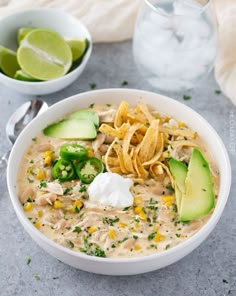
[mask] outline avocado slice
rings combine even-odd
[[[43,130],[44,135],[63,139],[72,139],[87,140],[91,140],[95,138],[96,138],[97,134],[96,128],[94,124],[91,120],[70,118],[71,119],[68,119],[62,120],[54,124],[50,125]]]
[[[187,176],[185,181],[186,191],[182,193],[182,198],[180,206],[179,216],[181,221],[188,221],[192,220],[197,219],[207,214],[211,211],[215,204],[215,198],[212,179],[210,170],[209,165],[202,154],[198,148],[194,148],[189,163]]]
[[[71,114],[69,117],[69,118],[84,119],[91,120],[97,128],[99,125],[99,118],[98,114],[94,111],[90,109],[83,109]]]
[[[186,188],[185,187],[185,181],[187,174],[188,169],[187,168],[186,164],[181,161],[180,161],[172,158],[168,160],[169,167],[172,174],[175,180],[175,194],[177,209],[179,213],[180,209],[181,201],[182,197],[182,193],[185,193]]]

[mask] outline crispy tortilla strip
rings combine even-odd
[[[189,129],[173,129],[161,126],[159,128],[161,133],[162,132],[170,135],[177,136],[181,136],[186,137],[195,138],[197,137],[197,133]]]
[[[108,157],[108,163],[112,165],[113,166],[119,166],[119,161],[117,157]]]
[[[110,168],[110,169],[112,173],[116,173],[122,175],[123,172],[122,172],[120,167],[114,167]]]
[[[157,161],[158,161],[161,156],[163,152],[164,146],[164,140],[163,133],[160,133],[158,137],[157,147],[156,151],[157,151],[155,155],[154,154],[153,158],[148,161],[143,163],[143,166],[149,166],[153,164]]]
[[[133,164],[136,171],[138,175],[138,177],[142,178],[143,179],[147,178],[148,177],[148,173],[142,165],[140,160],[138,156],[136,156],[133,160]]]
[[[183,146],[186,146],[197,147],[199,146],[195,143],[191,141],[185,140],[178,140],[180,141],[175,141],[171,142],[171,145],[173,149]]]
[[[122,153],[122,148],[120,144],[118,143],[114,145],[114,149],[117,155],[119,163],[120,168],[122,173],[127,174],[127,171],[125,167],[123,154]]]
[[[110,155],[112,151],[114,146],[118,140],[118,138],[115,138],[113,142],[112,142],[108,148],[106,153],[104,157],[103,156],[103,161],[105,164],[106,168],[108,172],[112,172],[109,165],[109,155]]]
[[[142,163],[146,162],[151,159],[154,155],[157,143],[158,137],[159,120],[153,120],[152,123],[148,129],[141,143],[139,154],[139,158],[141,162]]]
[[[99,129],[100,132],[107,135],[120,139],[123,139],[129,128],[129,124],[127,123],[123,123],[120,127],[116,129],[112,127],[111,126],[106,124],[102,124]]]
[[[127,103],[129,102],[123,101],[121,102],[115,117],[114,124],[115,127],[118,128],[125,122],[127,122],[127,116],[129,104]]]
[[[139,109],[140,109],[147,119],[150,125],[151,125],[152,121],[155,119],[148,109],[147,105],[145,104],[140,104],[136,107]]]
[[[157,162],[151,165],[150,168],[150,172],[151,176],[155,179],[157,176],[156,172],[159,172],[159,168],[157,167],[157,170],[155,170],[155,166],[159,166],[159,165],[162,166],[162,167],[166,172],[170,179],[172,187],[175,188],[175,183],[174,179],[171,174],[169,168],[161,162],[159,161],[157,161]]]
[[[124,163],[125,167],[128,172],[134,173],[134,170],[131,157],[130,158],[129,151],[131,139],[136,131],[142,126],[140,123],[135,123],[137,124],[132,125],[129,130],[126,134],[123,140],[123,151]]]

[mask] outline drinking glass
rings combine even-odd
[[[216,54],[216,32],[215,19],[211,1],[203,0],[145,0],[137,18],[133,41],[133,52],[135,61],[140,72],[149,83],[160,90],[169,91],[180,91],[193,88],[199,80],[212,70]]]

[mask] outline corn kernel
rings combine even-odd
[[[162,200],[165,204],[168,208],[169,207],[173,204],[174,200],[174,196],[168,195],[164,195],[162,198]]]
[[[194,137],[192,138],[196,139],[198,136],[198,135],[196,131],[194,134]]]
[[[33,224],[35,225],[34,226],[38,229],[41,227],[41,223],[37,222]]]
[[[153,232],[158,232],[159,228],[158,224],[157,226],[156,224],[153,228]]]
[[[89,157],[93,157],[94,156],[94,152],[92,148],[90,147],[86,150],[88,150],[87,153],[88,158]]]
[[[55,209],[59,209],[63,207],[63,203],[61,201],[57,200],[54,202],[54,207]]]
[[[53,153],[52,151],[48,150],[43,153],[43,157],[45,158],[49,156],[51,157]]]
[[[134,208],[134,213],[136,214],[140,214],[143,210],[141,206],[138,206]]]
[[[139,215],[140,219],[144,221],[147,221],[147,218],[146,214],[142,211]]]
[[[98,229],[98,227],[94,226],[92,226],[88,228],[87,231],[90,235],[91,234],[97,231]]]
[[[185,123],[180,121],[179,123],[178,121],[178,126],[181,127],[185,127],[187,125]]]
[[[38,180],[42,180],[45,179],[46,175],[44,170],[43,169],[39,169],[36,175],[36,177]]]
[[[143,199],[140,197],[134,197],[134,203],[135,205],[139,205],[143,203]]]
[[[52,160],[52,157],[50,156],[46,156],[48,157],[45,157],[44,161],[44,165],[50,165]]]
[[[43,216],[43,211],[38,211],[37,215],[39,219],[40,218]]]
[[[142,249],[143,248],[139,245],[135,245],[134,248],[135,251],[138,251]]]
[[[120,222],[119,224],[118,224],[120,228],[124,228],[128,226],[126,225],[128,224]]]
[[[108,235],[110,239],[115,240],[116,238],[116,234],[115,230],[111,229],[109,230],[108,231]]]
[[[157,233],[154,238],[154,240],[153,238],[154,242],[159,242],[163,240],[164,240],[165,236],[159,233]]]
[[[31,210],[33,206],[32,202],[26,202],[24,205],[24,211],[26,211],[26,212]]]

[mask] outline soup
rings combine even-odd
[[[195,234],[208,220],[212,213],[217,198],[219,179],[218,170],[211,158],[210,154],[197,133],[188,128],[185,124],[155,110],[150,110],[144,103],[133,107],[123,102],[118,106],[92,104],[88,109],[76,112],[48,127],[34,138],[23,157],[19,169],[17,188],[20,201],[28,218],[40,232],[55,242],[67,248],[93,256],[114,258],[143,256],[165,251],[179,244]]]

